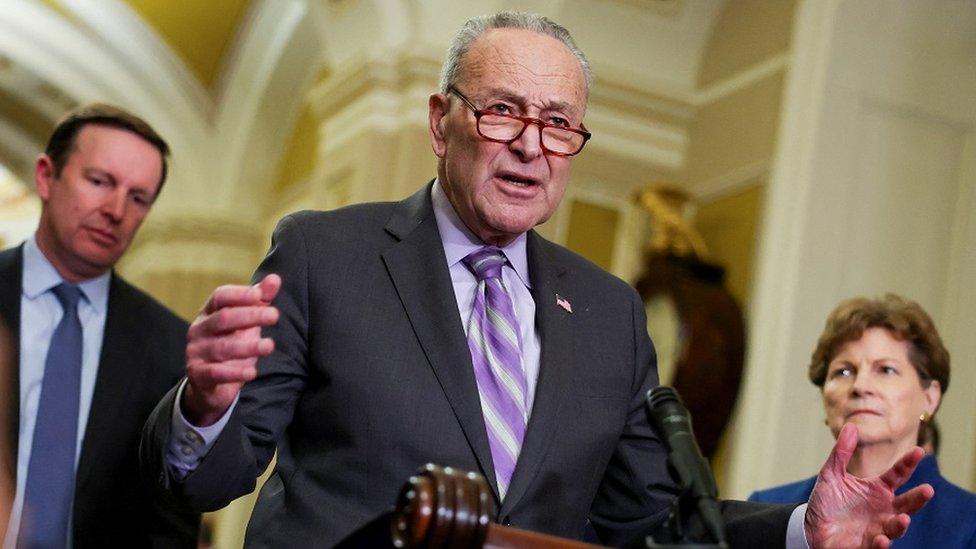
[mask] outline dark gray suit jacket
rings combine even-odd
[[[663,520],[675,490],[665,466],[665,450],[646,420],[644,394],[657,383],[654,352],[647,334],[643,305],[632,288],[578,256],[529,232],[527,254],[542,346],[540,377],[523,447],[507,497],[498,503],[493,468],[469,353],[427,187],[403,202],[358,205],[327,213],[303,212],[286,217],[276,229],[270,251],[254,278],[273,272],[283,276],[283,287],[275,303],[282,313],[280,322],[265,333],[276,340],[276,352],[259,362],[259,378],[245,386],[229,423],[197,470],[182,482],[169,482],[162,470],[173,402],[173,391],[154,412],[144,435],[142,461],[161,487],[198,509],[216,509],[251,489],[278,445],[278,460],[274,474],[262,490],[248,528],[249,547],[330,546],[391,507],[403,482],[420,466],[430,461],[484,474],[495,491],[499,522],[561,536],[580,537],[589,520],[607,543],[623,543]],[[786,514],[778,512],[770,522],[785,532]],[[572,302],[572,314],[556,305],[556,294]]]
[[[78,465],[73,512],[74,547],[195,547],[200,514],[153,501],[152,491],[143,484],[139,473],[138,448],[142,425],[157,402],[182,375],[187,324],[163,306],[113,273],[110,284],[105,330],[95,387]],[[14,338],[14,351],[19,350],[20,305],[22,290],[22,246],[0,252],[0,314]],[[12,375],[5,386],[12,388],[7,401],[12,422],[5,427],[13,444],[10,464],[16,464],[19,423],[19,361],[14,357]]]

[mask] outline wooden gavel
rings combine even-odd
[[[490,520],[493,513],[493,496],[485,479],[476,473],[428,464],[410,478],[400,492],[396,508],[391,519],[392,544],[399,549],[497,548],[594,549],[598,546],[495,524]]]

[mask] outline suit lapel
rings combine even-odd
[[[500,511],[501,516],[507,515],[525,493],[538,471],[552,442],[553,436],[557,428],[561,408],[569,393],[567,389],[570,380],[573,357],[571,317],[569,313],[556,305],[556,295],[570,297],[564,291],[566,268],[556,263],[547,248],[550,244],[532,231],[528,234],[527,251],[533,298],[536,306],[536,327],[539,332],[542,346],[539,374],[534,402],[526,434],[510,487]]]
[[[83,487],[90,477],[96,464],[107,455],[126,450],[121,443],[122,436],[118,431],[118,418],[127,413],[128,404],[133,400],[133,391],[138,391],[143,384],[140,372],[146,371],[137,364],[133,363],[134,357],[140,356],[140,347],[145,344],[144,338],[134,331],[139,324],[138,320],[139,314],[138,307],[134,307],[126,283],[113,273],[110,285],[104,334],[97,374],[77,471],[76,486]]]
[[[400,241],[382,254],[389,273],[412,326],[432,368],[453,410],[484,475],[497,495],[493,466],[469,351],[458,313],[457,303],[430,199],[430,185],[399,204],[385,229]]]
[[[20,394],[19,381],[20,320],[23,264],[22,246],[0,252],[0,316],[9,336],[4,344],[9,343],[9,356],[0,357],[0,377],[0,385],[3,389],[0,394],[5,394],[7,424],[0,427],[6,430],[7,445],[9,452],[1,460],[5,469],[2,473],[15,482],[19,437],[19,398]],[[9,361],[4,365],[3,360]]]

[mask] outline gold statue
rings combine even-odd
[[[665,184],[659,184],[648,187],[638,195],[637,199],[651,217],[651,236],[646,249],[653,254],[686,257],[704,258],[707,253],[707,248],[702,238],[683,215],[683,211],[690,198],[684,191]]]

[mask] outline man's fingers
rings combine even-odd
[[[838,476],[843,476],[847,469],[848,464],[856,448],[858,437],[856,427],[850,423],[846,423],[842,428],[838,435],[837,440],[820,474],[828,472]]]
[[[924,456],[924,452],[920,447],[916,447],[899,460],[887,471],[880,477],[892,490],[896,489],[906,482],[911,476],[917,465]]]
[[[280,316],[277,309],[269,305],[281,288],[281,278],[276,275],[269,275],[253,286],[229,285],[219,287],[211,294],[201,313],[190,327],[188,333],[186,353],[189,388],[184,394],[187,418],[197,425],[211,425],[227,408],[243,384],[257,377],[256,359],[273,352],[275,345],[273,339],[261,337],[261,327],[275,324]]]
[[[279,313],[276,308],[264,305],[258,306],[239,306],[220,309],[208,315],[201,315],[191,326],[187,336],[191,341],[211,335],[229,334],[239,330],[272,325],[278,321]]]
[[[890,540],[886,535],[878,534],[872,541],[871,549],[889,549],[890,545]]]
[[[919,510],[929,501],[934,497],[934,488],[928,484],[922,484],[895,497],[893,501],[893,505],[896,512],[910,514]]]
[[[214,290],[201,311],[205,314],[210,314],[223,308],[227,307],[248,306],[267,305],[274,299],[281,287],[281,278],[275,274],[269,274],[256,284],[248,286],[242,285],[227,285],[221,286]]]
[[[276,274],[268,274],[259,283],[255,285],[261,293],[261,300],[267,304],[271,303],[276,296],[281,287],[282,283],[281,278]]]
[[[904,513],[900,513],[892,516],[885,521],[883,525],[884,533],[887,538],[893,540],[902,537],[908,529],[910,522],[910,516]]]
[[[210,314],[225,307],[261,305],[261,300],[262,294],[261,290],[253,286],[233,285],[224,285],[215,289],[208,299],[203,308],[202,314]]]
[[[187,371],[188,378],[197,386],[210,387],[226,383],[245,383],[255,379],[257,372],[254,361],[246,360],[218,363],[202,363],[188,366]]]
[[[225,336],[227,337],[211,338],[190,341],[187,347],[187,356],[188,362],[194,362],[215,363],[239,359],[252,359],[269,355],[274,349],[274,342],[272,338],[242,337]]]

